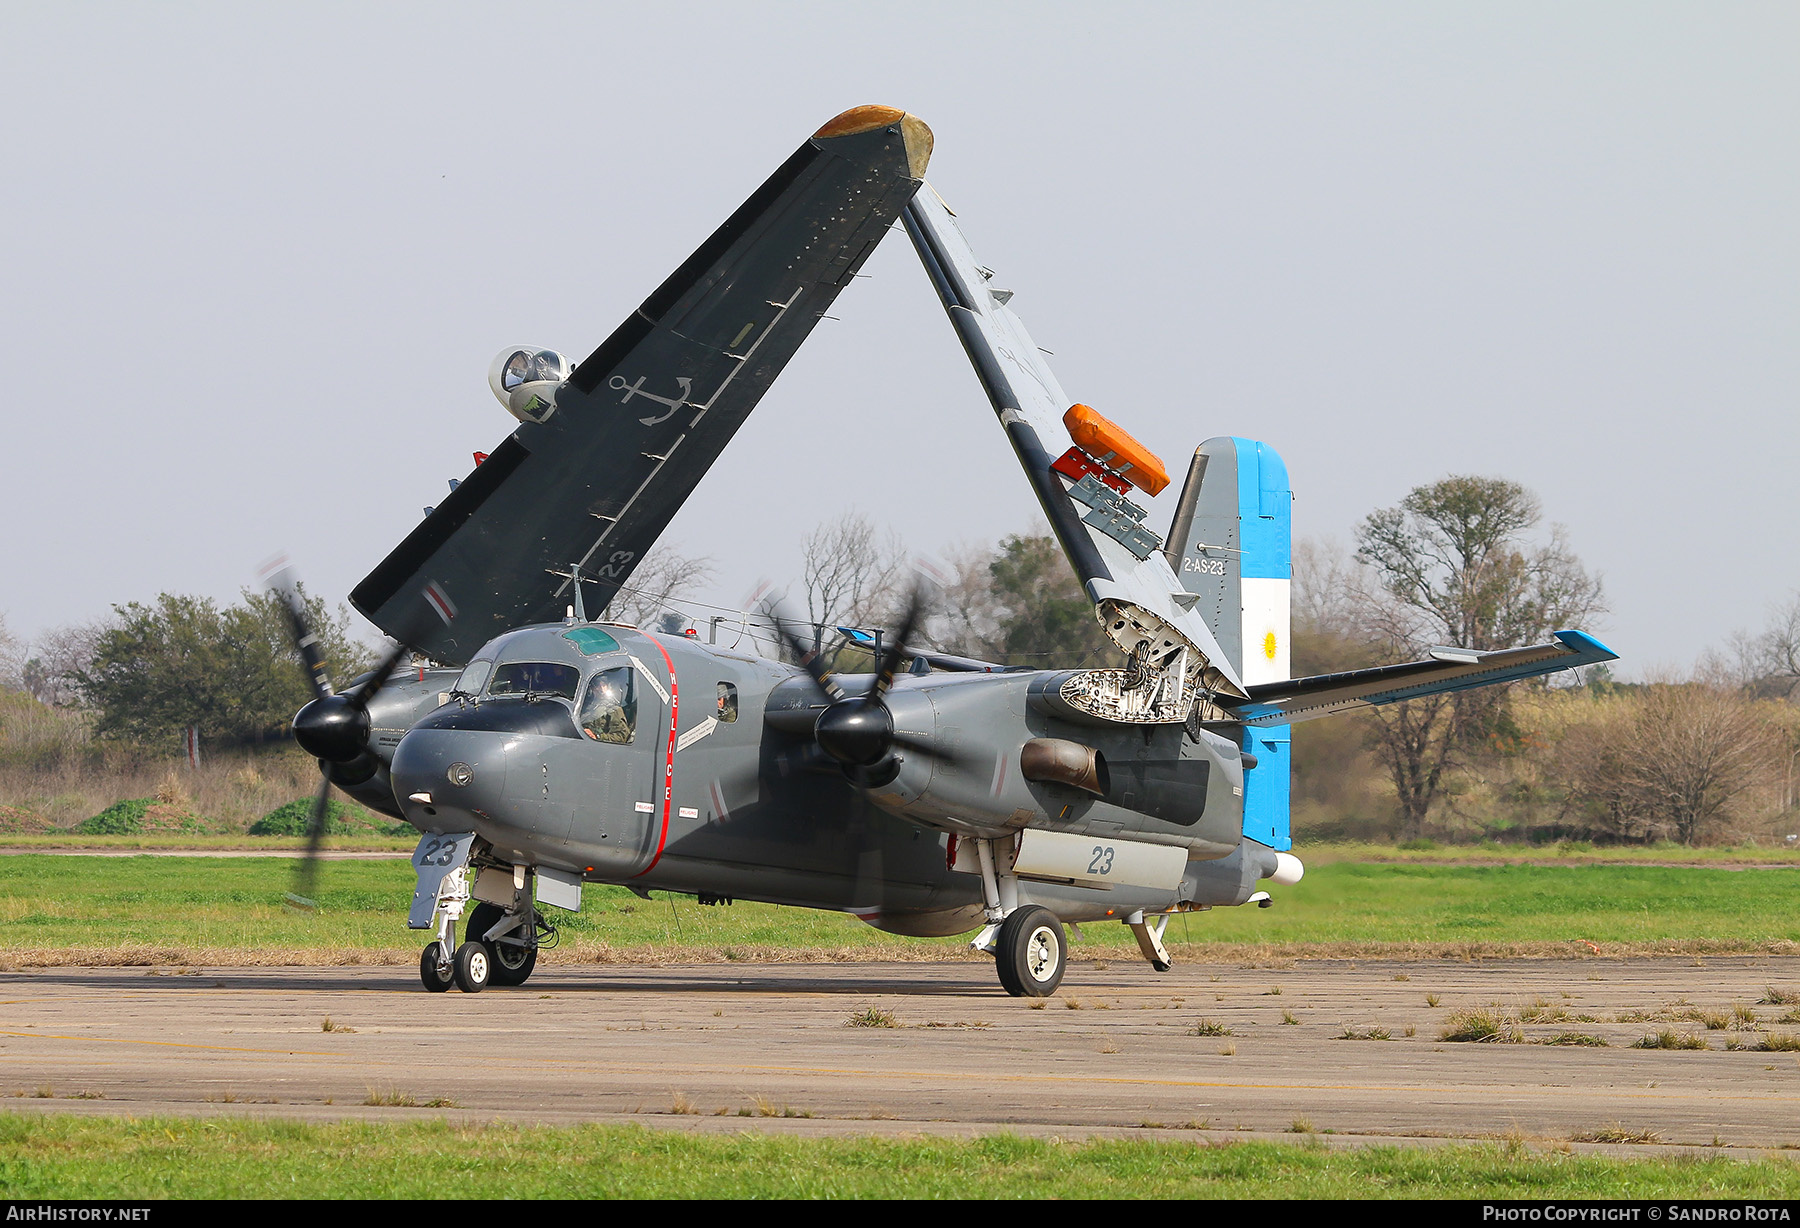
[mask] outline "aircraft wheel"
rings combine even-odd
[[[1005,919],[996,938],[996,962],[1002,984],[1012,996],[1047,997],[1054,993],[1060,984],[1066,968],[1066,941],[1061,923],[1047,908],[1032,905],[1017,909]]]
[[[536,946],[522,947],[506,942],[486,942],[491,957],[489,982],[498,986],[521,986],[533,972],[538,953]],[[465,933],[469,941],[482,941],[481,937],[506,914],[499,906],[483,902],[471,912]]]
[[[425,947],[421,955],[419,967],[421,981],[427,990],[434,993],[447,992],[454,980],[453,970],[441,968],[440,959],[441,943],[434,941]]]
[[[488,985],[493,964],[487,944],[480,942],[465,942],[457,949],[453,962],[454,981],[464,993],[478,993]]]

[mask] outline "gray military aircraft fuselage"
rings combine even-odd
[[[972,931],[1011,994],[1054,993],[1067,965],[1063,922],[1123,921],[1153,967],[1169,966],[1161,934],[1174,913],[1270,900],[1258,882],[1296,883],[1302,866],[1288,851],[1289,725],[1333,713],[1550,673],[1614,657],[1580,631],[1557,631],[1553,643],[1493,651],[1434,647],[1424,660],[1299,680],[1289,676],[1290,494],[1285,464],[1267,443],[1220,436],[1196,448],[1164,539],[1139,503],[1170,485],[1163,462],[1111,419],[1069,398],[941,198],[921,186],[934,139],[914,115],[873,105],[849,110],[820,128],[586,360],[515,346],[495,358],[489,385],[519,424],[352,592],[351,601],[400,644],[362,686],[334,695],[296,590],[286,591],[316,699],[295,717],[296,735],[324,772],[309,826],[316,850],[333,785],[421,830],[410,926],[434,932],[419,965],[427,989],[523,983],[553,930],[550,909],[579,909],[584,881],[846,911],[890,932],[931,937]],[[583,611],[610,603],[762,396],[887,232],[904,228],[1119,666],[1016,671],[921,649],[922,589],[864,675],[834,675],[777,619],[773,628],[802,668],[680,635],[588,621]],[[446,666],[391,672],[412,649]]]
[[[1276,875],[1282,857],[1240,837],[1244,766],[1239,746],[1214,732],[1177,725],[1122,729],[1070,722],[1055,692],[1066,671],[901,674],[884,698],[896,732],[940,754],[876,746],[870,763],[844,764],[819,748],[818,729],[872,684],[872,675],[837,677],[847,697],[834,703],[794,667],[710,647],[691,637],[573,622],[523,629],[491,641],[443,694],[447,699],[407,728],[399,723],[417,709],[399,686],[388,708],[400,739],[393,751],[390,788],[409,822],[426,832],[475,832],[493,864],[533,866],[537,875],[848,911],[885,930],[908,935],[948,935],[978,927],[988,905],[982,876],[952,869],[965,842],[1002,842],[994,890],[1012,893],[1020,864],[1036,871],[1029,898],[1073,922],[1245,901],[1259,878]],[[373,714],[378,738],[387,712]]]

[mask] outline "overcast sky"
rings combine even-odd
[[[999,5],[901,5],[27,5],[0,6],[0,364],[7,376],[0,613],[25,636],[167,590],[232,598],[273,550],[288,550],[316,590],[340,600],[512,424],[484,383],[494,353],[521,341],[584,356],[810,132],[845,107],[877,101],[915,111],[937,134],[930,175],[1071,392],[1126,426],[1180,471],[1199,440],[1226,433],[1265,439],[1288,460],[1297,534],[1348,539],[1361,517],[1450,472],[1503,476],[1527,485],[1606,584],[1613,610],[1598,629],[1633,673],[1687,663],[1800,587],[1800,426],[1800,5],[1724,3]],[[908,244],[893,234],[784,374],[664,538],[718,564],[709,599],[735,606],[760,578],[796,575],[801,538],[819,521],[856,507],[926,554],[1028,528],[1037,508]],[[1151,524],[1166,527],[1180,483],[1151,504]]]

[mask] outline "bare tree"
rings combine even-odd
[[[68,625],[44,633],[20,650],[20,686],[35,698],[47,705],[61,707],[73,706],[82,701],[77,678],[91,668],[102,640],[116,620],[99,620],[89,623]]]
[[[653,550],[633,572],[626,585],[622,586],[602,614],[602,619],[641,626],[660,625],[671,613],[670,604],[683,598],[712,577],[715,566],[710,558],[686,556],[671,544]],[[691,620],[677,614],[677,622],[684,624]]]
[[[906,600],[906,551],[895,532],[879,532],[864,514],[852,511],[819,525],[803,543],[802,587],[808,620],[813,627],[815,649],[822,643],[825,629],[840,624],[877,624],[891,619]]]
[[[995,548],[962,551],[952,559],[952,576],[940,594],[937,640],[946,650],[1006,664],[1047,668],[1113,665],[1119,653],[1094,616],[1092,603],[1047,526],[1040,525],[1031,533],[1007,535]]]
[[[985,660],[995,659],[1004,654],[1005,631],[1002,610],[994,590],[992,568],[996,556],[994,548],[964,545],[950,552],[946,559],[949,576],[939,592],[939,606],[930,628],[932,640],[943,650]]]
[[[1739,689],[1713,680],[1663,681],[1609,697],[1590,718],[1571,727],[1559,745],[1551,770],[1567,799],[1567,810],[1606,834],[1625,839],[1671,838],[1690,845],[1741,815],[1751,794],[1778,781],[1780,734],[1758,703]]]
[[[1533,548],[1524,538],[1542,519],[1538,499],[1520,485],[1503,479],[1455,476],[1411,491],[1399,506],[1373,512],[1357,530],[1358,557],[1374,571],[1377,581],[1357,610],[1366,634],[1394,653],[1415,656],[1440,643],[1487,650],[1534,642],[1554,630],[1577,626],[1604,610],[1602,584],[1575,557],[1560,526],[1553,527],[1546,543]],[[1403,839],[1418,838],[1448,769],[1459,765],[1467,748],[1505,723],[1505,693],[1491,690],[1437,695],[1373,710],[1373,745],[1396,787]]]
[[[22,689],[24,660],[22,643],[12,634],[7,626],[4,614],[0,614],[0,688]]]
[[[1773,611],[1767,626],[1762,632],[1752,636],[1740,632],[1731,639],[1731,668],[1743,686],[1761,694],[1793,698],[1800,689],[1800,593],[1795,593],[1787,603]]]

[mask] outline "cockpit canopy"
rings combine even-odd
[[[486,656],[470,662],[456,684],[456,691],[477,702],[566,701],[582,734],[596,742],[624,745],[633,743],[638,723],[640,700],[636,668],[614,637],[598,627],[587,626],[563,631],[553,637],[540,629],[518,632],[498,640],[493,650],[501,660]],[[566,652],[571,656],[561,661],[543,660]]]

